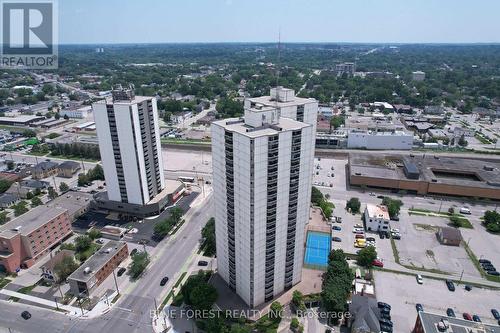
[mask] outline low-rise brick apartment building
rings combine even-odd
[[[128,248],[126,242],[114,241],[110,241],[103,245],[102,248],[93,255],[74,272],[67,279],[70,285],[70,291],[74,296],[83,295],[91,297],[96,288],[116,269],[121,262],[127,258],[128,254]]]
[[[70,218],[66,209],[51,207],[45,205],[34,208],[28,212],[1,226],[0,227],[0,265],[8,272],[15,272],[21,268],[26,268],[31,266],[47,254],[54,247],[61,241],[67,237],[72,233]]]

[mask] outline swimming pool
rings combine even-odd
[[[306,244],[306,248],[304,260],[305,265],[323,267],[327,267],[328,263],[328,257],[330,252],[331,246],[331,238],[329,234],[325,233],[312,231],[308,231],[307,236]]]

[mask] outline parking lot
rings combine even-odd
[[[477,314],[483,322],[487,323],[496,324],[490,312],[492,308],[499,308],[500,291],[496,291],[487,289],[474,288],[470,291],[466,291],[463,285],[456,285],[455,293],[448,290],[444,281],[425,278],[422,285],[417,284],[415,276],[375,271],[374,275],[375,281],[375,288],[378,301],[386,302],[392,306],[391,314],[394,325],[394,332],[411,332],[415,324],[417,314],[415,306],[418,303],[422,304],[425,311],[445,315],[447,308],[452,308],[457,316],[461,318],[464,311],[472,315]]]
[[[142,243],[146,242],[149,246],[155,246],[159,243],[153,236],[154,225],[158,222],[167,219],[169,216],[169,210],[168,208],[157,217],[137,222],[133,222],[108,218],[106,214],[97,212],[90,211],[75,221],[72,226],[74,231],[81,233],[85,233],[89,228],[93,227],[100,229],[108,225],[126,228],[128,227],[136,229],[138,232],[125,234],[125,240],[135,243]],[[189,209],[190,205],[200,192],[191,192],[191,194],[182,198],[177,202],[176,207],[180,207],[185,213]]]
[[[412,215],[406,213],[402,213],[399,222],[391,221],[391,228],[397,223],[402,236],[401,240],[396,242],[401,264],[422,268],[436,270],[459,276],[463,273],[463,278],[470,277],[479,278],[480,275],[467,254],[463,246],[458,247],[443,245],[437,240],[436,233],[439,227],[446,227],[449,222],[447,218]]]

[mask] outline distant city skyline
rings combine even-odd
[[[59,40],[61,44],[167,43],[258,42],[276,42],[280,30],[282,42],[385,43],[500,43],[500,22],[496,16],[500,9],[500,2],[485,0],[472,1],[466,0],[414,0],[410,1],[392,0],[361,0],[343,1],[321,0],[277,0],[273,2],[262,0],[247,1],[241,0],[193,0],[173,1],[151,0],[134,1],[128,0],[71,0],[59,1]]]

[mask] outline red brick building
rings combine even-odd
[[[50,207],[44,205],[33,208],[28,212],[1,226],[0,227],[0,265],[8,272],[15,272],[21,268],[26,268],[31,266],[45,255],[62,240],[69,236],[72,232],[70,219],[66,209]]]

